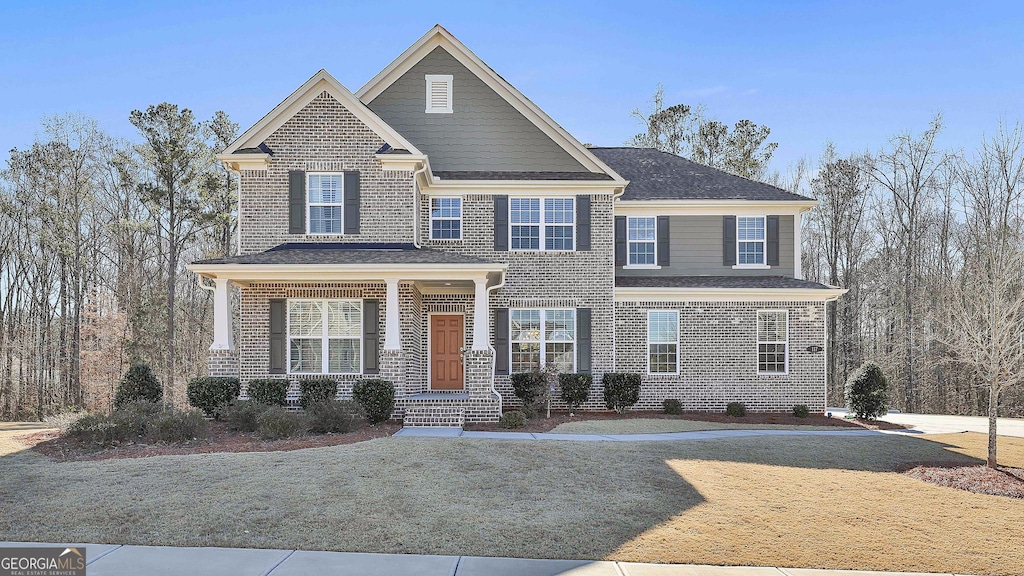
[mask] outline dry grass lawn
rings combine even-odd
[[[571,434],[621,434],[685,432],[736,429],[750,430],[755,429],[798,430],[839,430],[843,429],[833,426],[812,426],[765,424],[739,424],[678,419],[652,419],[635,418],[616,420],[585,420],[564,423],[554,428],[551,432]]]
[[[927,484],[889,470],[917,461],[977,462],[982,444],[969,433],[942,437],[782,437],[727,439],[693,442],[625,443],[539,442],[387,438],[349,445],[286,452],[217,454],[56,463],[30,451],[0,456],[0,540],[77,541],[143,544],[260,547],[364,551],[793,566],[1020,575],[1024,562],[1020,531],[1024,500],[974,494]],[[1024,440],[1008,439],[1000,444],[1007,464],[1024,458]]]

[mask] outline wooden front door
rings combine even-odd
[[[441,390],[462,390],[464,386],[463,381],[463,370],[461,354],[464,338],[463,315],[430,315],[430,384],[432,389]]]

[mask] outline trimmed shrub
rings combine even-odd
[[[502,428],[509,429],[519,428],[525,426],[527,422],[527,417],[522,411],[516,410],[515,410],[504,413],[500,418],[499,423]]]
[[[148,426],[148,435],[158,441],[168,443],[181,443],[208,438],[208,424],[201,410],[169,410],[153,416]]]
[[[793,405],[793,415],[797,418],[807,418],[810,414],[809,407],[804,404]]]
[[[524,373],[515,373],[510,375],[510,379],[514,393],[522,402],[524,407],[533,408],[545,392],[545,388],[547,385],[545,374],[541,372],[526,372]]]
[[[619,413],[623,413],[638,402],[640,393],[641,381],[641,374],[631,373],[608,372],[604,374],[602,381],[604,389],[604,399],[607,407]]]
[[[738,402],[731,402],[727,404],[726,413],[728,416],[739,417],[743,417],[747,415],[747,410],[744,403]]]
[[[395,392],[393,384],[385,380],[379,379],[365,379],[357,382],[353,388],[353,398],[362,409],[367,419],[371,424],[375,424],[386,421],[390,418],[394,409],[395,399]]]
[[[163,390],[156,376],[147,364],[135,364],[129,368],[120,381],[115,395],[114,406],[117,408],[129,403],[141,400],[151,402],[160,402],[163,397]]]
[[[277,405],[284,406],[287,401],[287,393],[289,386],[289,381],[282,379],[256,379],[248,381],[247,394],[249,399],[254,402],[265,405]]]
[[[270,406],[258,416],[257,433],[262,440],[275,440],[302,435],[308,427],[306,423],[306,419],[304,414],[290,411],[280,406]]]
[[[680,400],[676,399],[665,399],[663,402],[663,412],[666,414],[677,415],[682,414],[682,404]]]
[[[351,431],[355,426],[357,411],[353,403],[334,400],[328,400],[310,405],[306,410],[308,431],[312,433],[346,433]]]
[[[859,418],[873,419],[886,413],[889,405],[889,390],[888,381],[882,369],[876,364],[872,362],[866,362],[848,378],[845,387],[846,404],[849,410]]]
[[[300,405],[304,409],[313,404],[337,398],[337,383],[334,379],[320,378],[316,379],[305,379],[300,381]]]
[[[235,431],[247,433],[255,432],[258,428],[259,424],[259,417],[269,406],[252,401],[243,401],[239,400],[227,406],[224,411],[224,418],[230,428]]]
[[[225,406],[237,399],[240,393],[240,383],[238,378],[232,377],[217,377],[206,376],[194,378],[188,382],[186,393],[189,405],[202,411],[207,415],[219,420]]]
[[[574,413],[576,409],[588,399],[593,382],[593,376],[590,374],[578,373],[562,373],[558,375],[561,399],[570,405],[570,413]]]

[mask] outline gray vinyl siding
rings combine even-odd
[[[367,106],[429,157],[432,169],[438,171],[553,171],[584,172],[588,170],[495,92],[442,48],[437,47],[371,102]],[[451,74],[453,78],[453,114],[425,113],[426,74]]]
[[[794,217],[790,215],[781,215],[779,221],[780,265],[769,269],[734,269],[730,266],[723,266],[722,225],[723,216],[670,216],[670,264],[659,269],[632,269],[618,268],[615,273],[620,276],[641,275],[681,276],[702,275],[727,276],[753,275],[794,276]]]

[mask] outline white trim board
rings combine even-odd
[[[614,290],[614,301],[619,302],[651,301],[696,302],[766,302],[833,301],[849,291],[841,288],[818,289],[776,289],[754,288],[625,288],[619,287]]]

